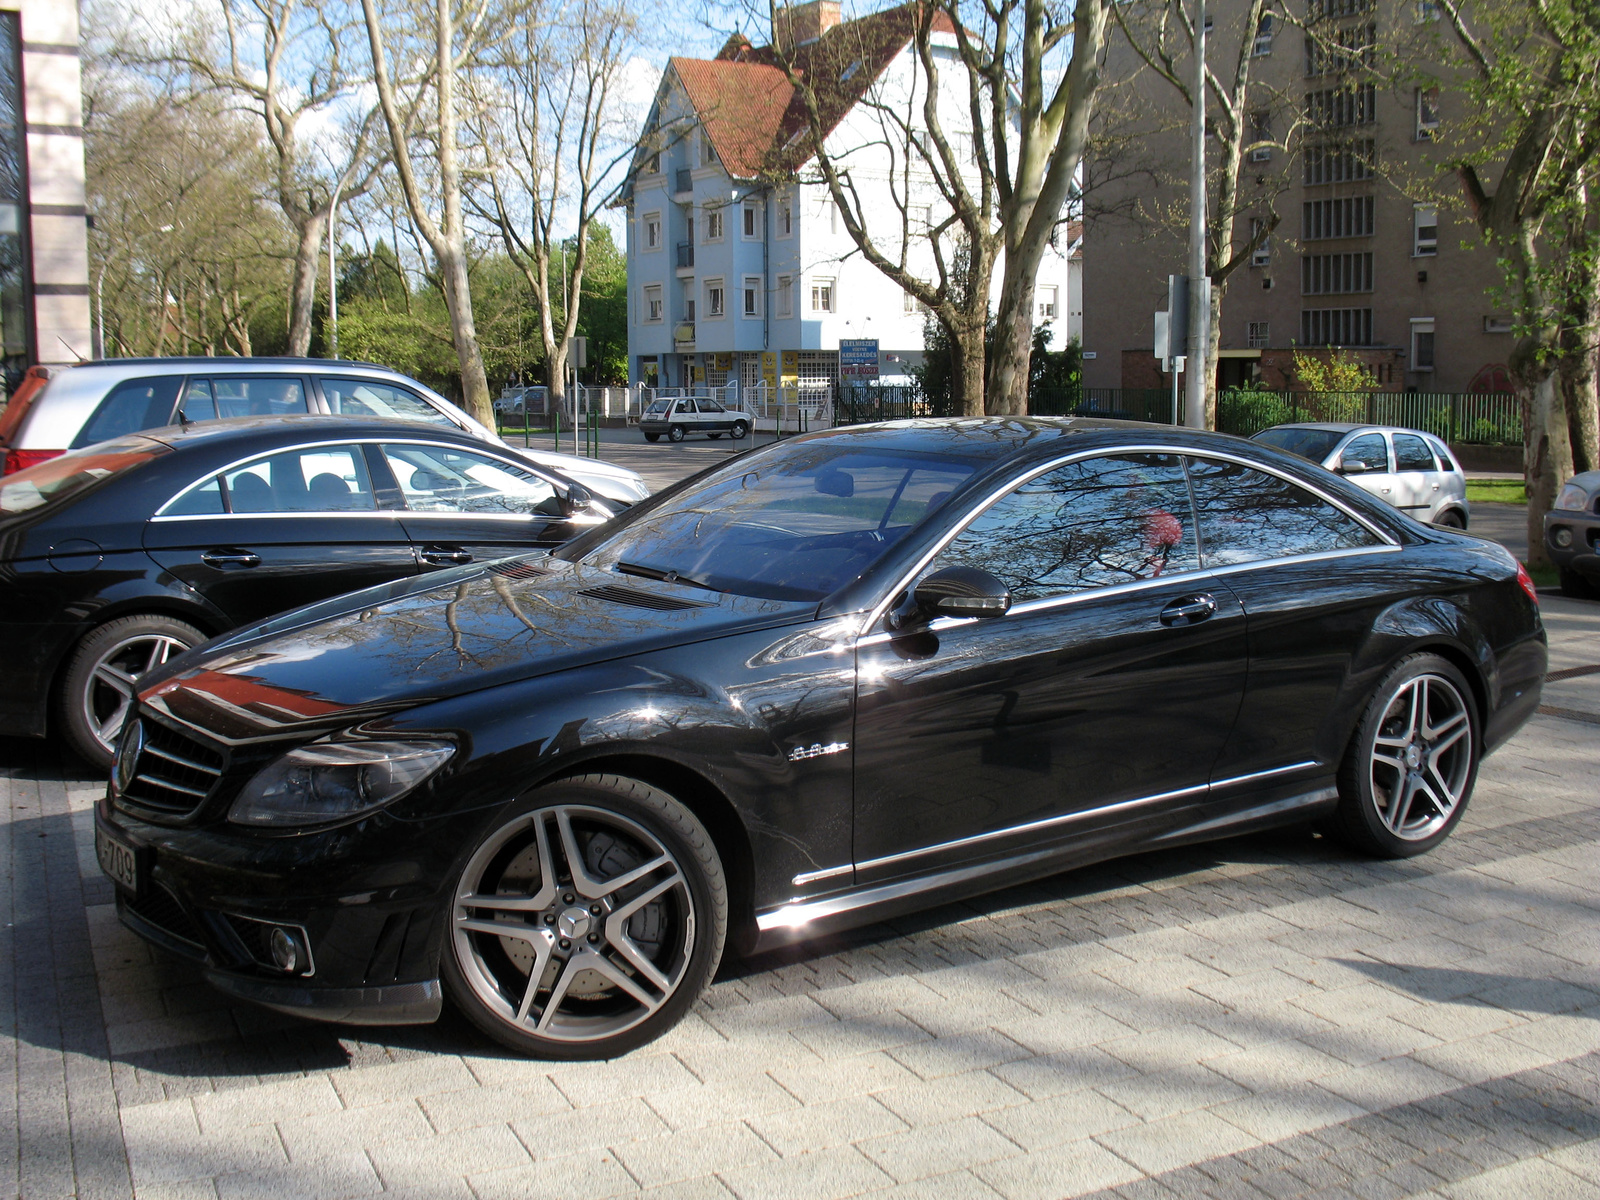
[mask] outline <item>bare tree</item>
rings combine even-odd
[[[427,0],[417,15],[427,18],[429,38],[419,38],[427,47],[427,81],[404,92],[389,69],[384,23],[373,0],[362,0],[374,77],[393,160],[413,227],[428,244],[436,265],[450,318],[452,338],[462,378],[463,407],[480,422],[493,426],[494,412],[474,317],[464,208],[462,151],[459,143],[458,76],[477,63],[483,50],[511,22],[512,10],[491,7],[493,0],[465,0],[459,9],[453,0]],[[413,144],[424,143],[432,157],[430,177],[419,171]],[[434,100],[432,120],[425,120],[423,100],[430,89]],[[424,194],[431,182],[433,196]]]

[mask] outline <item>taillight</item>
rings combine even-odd
[[[3,470],[0,474],[9,475],[22,471],[66,453],[61,449],[11,449],[5,453]]]
[[[1517,580],[1519,584],[1535,604],[1539,603],[1537,591],[1533,580],[1527,570],[1525,565],[1519,562],[1517,566]]]

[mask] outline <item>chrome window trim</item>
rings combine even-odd
[[[508,466],[541,479],[562,494],[564,486],[540,472],[538,465],[509,455],[493,453],[492,443],[485,449],[441,443],[418,437],[385,438],[364,436],[357,439],[333,438],[282,447],[274,450],[247,455],[197,478],[180,489],[158,508],[151,521],[206,519],[218,517],[324,516],[360,516],[386,512],[428,515],[408,509],[392,510],[376,508],[353,513],[347,510],[250,513],[197,514],[193,516],[167,514],[167,510],[191,491],[208,481],[260,459],[282,454],[334,446],[375,446],[394,445],[445,446],[497,460]],[[455,513],[449,516],[476,515]]]
[[[1312,759],[1185,788],[1026,823],[854,864],[854,870],[865,870],[1004,837],[1040,830],[1163,801],[1199,794],[1208,794],[1237,784],[1297,773],[1322,766]],[[758,931],[799,927],[819,918],[869,905],[880,898],[887,899],[965,879],[974,878],[1011,864],[1016,859],[1008,859],[995,863],[957,864],[935,875],[877,884],[858,892],[811,901],[791,902],[757,916]],[[852,868],[851,864],[793,877],[796,886],[849,872]],[[1053,855],[1058,847],[1049,847],[1020,855],[1022,860]]]
[[[1203,566],[1197,570],[1030,601],[1016,606],[1007,614],[1030,612],[1090,596],[1102,595],[1182,579],[1193,580],[1264,564],[1311,561],[1389,549],[1394,551],[1403,548],[1392,535],[1317,485],[1298,479],[1275,466],[1225,451],[1198,451],[1167,445],[1139,444],[1126,446],[1073,451],[997,486],[965,519],[942,536],[884,595],[869,612],[861,628],[871,630],[882,618],[892,601],[958,536],[1002,498],[1047,472],[1089,458],[1148,453],[1174,454],[1187,458],[1208,458],[1231,462],[1281,479],[1291,485],[1307,490],[1351,519],[1381,541],[1379,545],[1255,560],[1249,563],[1210,568]],[[887,634],[866,634],[858,646],[888,638]],[[929,628],[935,630],[951,627],[936,621]],[[975,618],[960,618],[951,623],[964,623]]]

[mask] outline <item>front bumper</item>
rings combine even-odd
[[[1600,514],[1569,510],[1551,510],[1544,517],[1544,542],[1551,559],[1558,567],[1576,572],[1600,586]],[[1565,546],[1558,545],[1555,539],[1558,530],[1570,534],[1570,542]]]

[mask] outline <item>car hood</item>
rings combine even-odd
[[[508,443],[508,448],[518,455],[538,464],[558,471],[579,482],[601,497],[624,500],[631,505],[650,496],[650,489],[641,476],[630,469],[602,460],[546,451],[530,447],[519,447]]]
[[[632,577],[562,559],[509,559],[361,592],[281,616],[213,642],[150,677],[140,696],[148,706],[233,744],[281,737],[292,731],[340,727],[399,709],[588,664],[761,628],[812,620],[818,605],[740,597]]]

